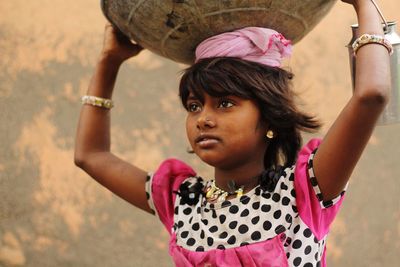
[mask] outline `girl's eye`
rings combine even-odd
[[[190,112],[195,112],[200,111],[201,108],[199,104],[194,102],[193,103],[189,103],[187,106],[187,110]]]
[[[220,108],[229,108],[233,106],[234,105],[231,101],[227,100],[221,100],[221,101],[219,105]]]

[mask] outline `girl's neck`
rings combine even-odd
[[[217,186],[222,189],[226,191],[231,191],[228,185],[229,181],[233,180],[237,188],[244,185],[244,191],[248,191],[255,187],[259,183],[258,179],[258,175],[264,170],[264,166],[262,162],[257,164],[251,163],[253,164],[248,164],[244,166],[241,166],[237,168],[229,169],[223,169],[215,168],[215,181]]]

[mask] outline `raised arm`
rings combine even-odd
[[[383,45],[375,44],[369,44],[361,47],[358,51],[356,57],[356,71],[355,90],[353,95],[349,101],[327,133],[314,158],[314,169],[324,200],[330,200],[339,195],[343,189],[348,180],[371,136],[376,123],[386,104],[389,98],[390,76],[389,54],[387,49]],[[357,14],[359,25],[358,34],[375,34],[383,36],[383,31],[379,15],[371,0],[342,0],[353,5]]]
[[[81,111],[76,137],[75,152],[75,164],[85,171],[98,182],[122,198],[134,205],[146,211],[152,213],[147,203],[145,191],[146,172],[128,163],[117,157],[110,152],[110,110],[105,108],[97,107],[89,105],[83,105]],[[103,48],[101,53],[87,92],[87,95],[111,99],[115,82],[119,68],[124,61],[129,58],[137,55],[143,49],[138,45],[133,44],[109,24],[106,24]]]

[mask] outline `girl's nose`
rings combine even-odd
[[[215,120],[209,115],[207,114],[203,114],[198,118],[197,123],[197,128],[199,129],[212,128],[216,126]]]

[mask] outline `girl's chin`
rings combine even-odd
[[[215,168],[225,169],[229,169],[232,164],[229,162],[233,159],[229,159],[229,157],[218,154],[219,155],[208,153],[200,153],[198,154],[196,153],[199,158],[205,163]]]
[[[199,151],[201,152],[195,151],[195,153],[202,161],[211,166],[216,167],[222,164],[223,163],[225,158],[220,155],[216,155],[216,153],[212,153],[209,151]]]

